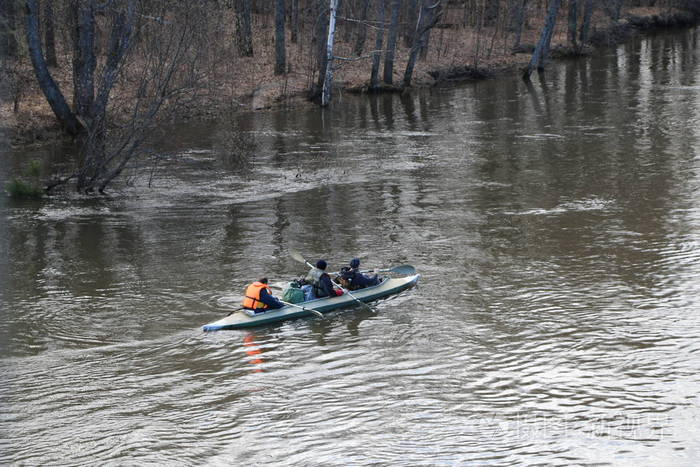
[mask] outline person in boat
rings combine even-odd
[[[313,287],[313,293],[316,298],[330,297],[332,296],[343,295],[341,290],[336,291],[333,286],[333,283],[328,273],[326,273],[327,263],[324,259],[319,259],[316,264],[315,267],[310,270],[305,279],[305,281]]]
[[[242,306],[246,309],[252,310],[257,314],[273,309],[277,309],[283,307],[284,305],[280,300],[273,296],[268,284],[268,278],[261,278],[254,282],[246,288],[245,295]]]
[[[341,277],[349,284],[351,290],[356,290],[371,286],[378,285],[380,280],[377,274],[370,276],[365,274],[360,271],[360,258],[353,258],[349,264],[349,268],[342,268],[344,269],[341,273]]]

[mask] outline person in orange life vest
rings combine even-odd
[[[245,297],[243,301],[243,308],[253,310],[257,313],[261,313],[271,309],[277,309],[282,307],[285,305],[274,297],[268,285],[268,278],[262,278],[248,286],[245,293]]]
[[[304,280],[313,286],[313,291],[315,298],[320,298],[332,296],[342,295],[344,291],[334,289],[332,281],[329,275],[325,272],[327,265],[326,261],[322,259],[317,261],[315,268],[311,269]]]

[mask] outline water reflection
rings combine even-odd
[[[248,176],[214,152],[231,144],[226,132],[189,124],[162,148],[177,155],[152,191],[139,186],[103,202],[61,198],[29,206],[2,199],[0,280],[2,395],[10,404],[2,463],[35,463],[55,459],[115,463],[139,454],[145,462],[348,463],[470,463],[476,459],[498,464],[630,462],[650,452],[670,462],[698,458],[694,425],[700,389],[698,361],[700,234],[698,140],[698,32],[635,41],[584,60],[561,62],[529,85],[508,77],[457,87],[443,87],[399,95],[347,97],[334,109],[248,115],[225,126],[243,129],[255,138],[256,157]],[[243,332],[200,333],[199,326],[220,317],[219,298],[241,291],[260,274],[282,283],[306,271],[286,255],[291,248],[338,266],[354,256],[373,266],[415,265],[424,277],[419,288],[377,304],[378,312],[352,309]],[[77,442],[72,426],[85,426]],[[8,155],[17,165],[27,154]]]
[[[261,368],[265,361],[262,357],[263,352],[261,348],[259,343],[256,342],[256,335],[252,332],[246,334],[243,340],[243,344],[246,348],[246,353],[250,358],[249,363],[255,367],[253,371],[256,372],[260,372],[265,371]]]

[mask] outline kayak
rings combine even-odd
[[[235,329],[259,326],[286,320],[316,315],[318,313],[324,313],[341,308],[360,305],[347,293],[340,296],[321,298],[298,303],[294,306],[287,305],[281,308],[259,313],[251,316],[244,311],[240,310],[222,319],[203,326],[203,331],[214,331],[228,329]],[[354,297],[363,302],[369,302],[399,293],[416,285],[420,277],[420,273],[405,277],[395,278],[385,278],[380,284],[351,292]]]

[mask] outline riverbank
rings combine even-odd
[[[301,107],[315,105],[307,98],[314,81],[313,65],[309,63],[310,43],[301,41],[288,46],[288,73],[282,77],[273,73],[274,49],[269,30],[261,27],[260,33],[254,36],[255,57],[225,57],[212,66],[197,92],[197,98],[169,118],[180,121],[216,119],[223,115],[243,111]],[[440,26],[431,32],[430,53],[416,64],[412,88],[433,86],[448,82],[482,79],[516,71],[526,66],[539,35],[541,20],[535,20],[524,30],[520,46],[514,52],[510,33],[499,30],[499,26],[481,28],[477,31],[453,27],[457,20],[446,11]],[[63,136],[36,82],[29,62],[25,58],[16,65],[9,79],[5,79],[0,98],[0,114],[6,141],[11,145],[44,144]],[[692,26],[700,23],[700,14],[688,11],[662,8],[632,8],[624,11],[620,20],[614,23],[601,11],[596,11],[592,19],[589,44],[577,51],[567,45],[566,21],[562,14],[552,41],[551,59],[591,53],[598,47],[622,42],[641,32]],[[361,93],[368,92],[370,64],[368,58],[359,60],[343,60],[335,72],[334,88],[336,95],[344,92]],[[58,59],[64,66],[53,70],[54,77],[68,97],[71,93],[70,55],[65,54]],[[410,50],[400,40],[394,66],[394,83],[401,82]],[[338,56],[351,57],[353,53],[350,37],[338,36],[335,51]],[[404,91],[398,85],[384,86],[383,91]],[[118,89],[113,99],[119,99]]]

